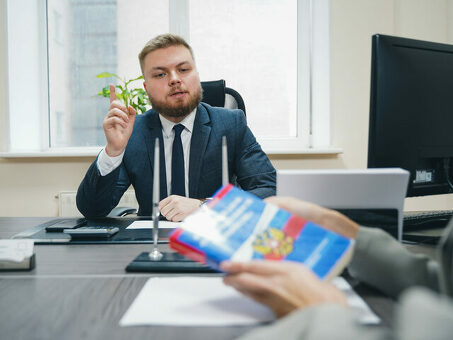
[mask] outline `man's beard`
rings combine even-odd
[[[148,94],[152,107],[156,111],[164,116],[173,117],[173,118],[184,117],[191,113],[194,109],[198,106],[202,99],[202,89],[200,85],[197,90],[193,95],[188,93],[189,97],[188,102],[184,104],[180,104],[176,103],[175,105],[169,105],[168,103],[157,100]]]

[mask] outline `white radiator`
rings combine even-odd
[[[59,216],[64,217],[69,217],[82,216],[78,210],[76,206],[76,191],[63,191],[57,195],[59,207]],[[133,190],[129,190],[124,193],[118,205],[119,206],[131,207],[138,209],[138,204],[136,200],[135,193]]]

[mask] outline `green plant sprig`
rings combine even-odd
[[[143,113],[147,110],[145,106],[150,105],[148,97],[144,89],[140,88],[136,88],[128,87],[129,83],[143,79],[143,75],[133,79],[126,80],[113,73],[103,72],[95,76],[98,78],[108,78],[113,77],[118,79],[122,83],[115,86],[117,90],[116,93],[117,98],[121,100],[125,105],[127,107],[131,106],[135,109],[137,114]],[[104,97],[110,97],[110,87],[106,86],[101,91],[96,94]]]

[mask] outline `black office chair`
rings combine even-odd
[[[241,109],[246,116],[246,111],[244,102],[241,96],[238,92],[231,88],[226,87],[225,80],[221,79],[221,80],[210,81],[206,81],[200,82],[203,90],[203,97],[202,101],[212,106],[229,108],[232,109]]]
[[[440,289],[443,294],[453,299],[453,217],[447,225],[443,233],[443,235],[439,243],[437,250],[437,254],[440,266]]]

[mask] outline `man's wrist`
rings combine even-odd
[[[97,160],[97,166],[100,172],[101,176],[105,176],[107,175],[117,168],[121,164],[124,154],[124,152],[119,155],[115,157],[110,157],[106,152],[105,147],[100,153]]]
[[[200,207],[210,201],[212,198],[202,198],[197,200],[201,201],[200,202]]]
[[[112,148],[107,144],[105,148],[104,148],[106,155],[113,158],[113,157],[117,157],[124,153],[124,149],[120,150],[112,150]]]

